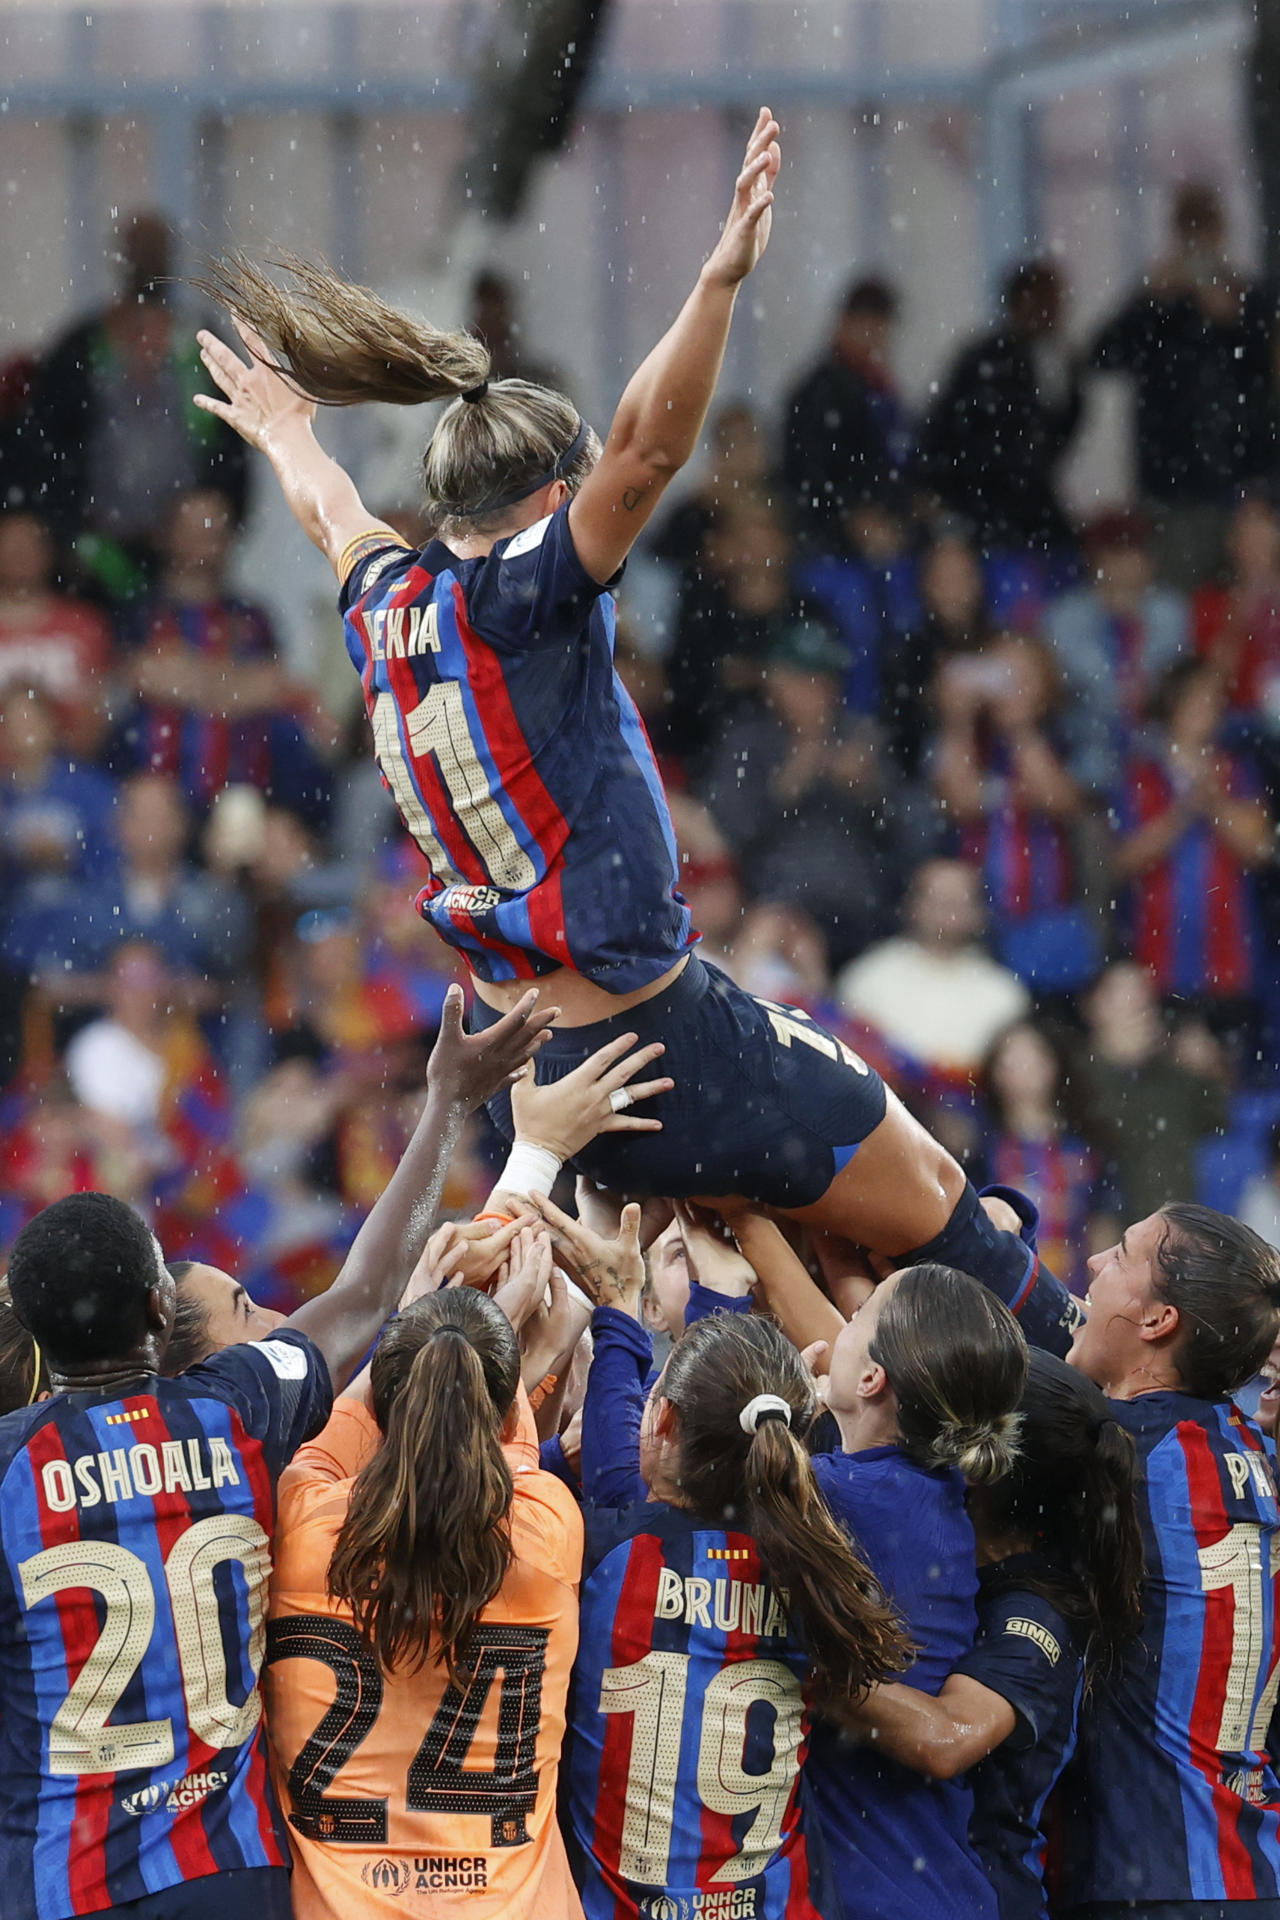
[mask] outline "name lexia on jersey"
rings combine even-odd
[[[685,1577],[665,1566],[660,1572],[653,1617],[660,1619],[682,1618],[687,1623],[728,1632],[739,1630],[767,1637],[785,1637],[788,1630],[785,1608],[786,1594],[776,1593],[766,1584],[747,1583],[731,1579],[711,1580],[696,1576]]]
[[[437,607],[433,603],[424,607],[414,606],[378,610],[365,615],[374,661],[414,657],[440,650]]]
[[[216,1436],[206,1440],[193,1437],[185,1441],[169,1440],[157,1446],[146,1443],[45,1463],[42,1469],[44,1499],[51,1512],[66,1512],[78,1505],[83,1508],[175,1491],[191,1492],[242,1484],[235,1460],[226,1441]]]

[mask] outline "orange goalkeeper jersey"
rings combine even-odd
[[[450,1683],[442,1664],[385,1674],[355,1633],[349,1610],[327,1596],[327,1570],[356,1474],[379,1442],[372,1413],[351,1399],[340,1401],[322,1434],[298,1453],[280,1483],[265,1679],[273,1774],[292,1831],[294,1920],[434,1920],[466,1913],[468,1920],[580,1920],[581,1910],[556,1818],[557,1780],[570,1673],[577,1645],[582,1523],[576,1503],[561,1481],[540,1471],[531,1414],[522,1391],[520,1431],[505,1451],[515,1479],[511,1526],[515,1557],[500,1593],[481,1615],[473,1645],[473,1677],[464,1691]]]

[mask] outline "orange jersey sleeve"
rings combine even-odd
[[[273,1773],[292,1832],[294,1920],[435,1920],[465,1910],[469,1920],[581,1920],[556,1813],[556,1791],[570,1671],[576,1651],[583,1522],[564,1484],[539,1470],[526,1401],[507,1453],[515,1481],[511,1526],[515,1558],[502,1590],[480,1618],[471,1685],[454,1688],[440,1664],[385,1674],[358,1639],[350,1615],[327,1594],[327,1569],[350,1497],[352,1478],[379,1443],[376,1424],[365,1406],[342,1401],[322,1434],[299,1453],[281,1484],[265,1678]]]

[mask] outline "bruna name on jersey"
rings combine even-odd
[[[111,1504],[164,1493],[203,1491],[242,1483],[233,1453],[225,1440],[212,1435],[206,1439],[168,1440],[157,1446],[142,1442],[129,1447],[47,1461],[40,1470],[44,1497],[50,1511],[60,1513],[77,1507],[89,1508],[105,1502]]]
[[[683,1619],[686,1624],[728,1632],[738,1631],[782,1639],[787,1636],[786,1593],[776,1592],[766,1583],[747,1583],[729,1579],[710,1580],[699,1576],[684,1577],[669,1566],[660,1569],[654,1608],[654,1619]]]

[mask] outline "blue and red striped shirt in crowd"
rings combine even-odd
[[[1271,1451],[1255,1428],[1230,1404],[1159,1391],[1111,1405],[1114,1416],[1133,1436],[1143,1468],[1138,1491],[1147,1569],[1143,1593],[1144,1626],[1118,1673],[1093,1690],[1063,1799],[1062,1890],[1055,1912],[1101,1903],[1212,1903],[1280,1900],[1280,1785],[1271,1759],[1271,1726],[1280,1674],[1280,1521]]]
[[[985,1156],[988,1181],[1026,1194],[1038,1209],[1037,1247],[1042,1261],[1080,1297],[1088,1290],[1088,1275],[1084,1260],[1088,1249],[1088,1223],[1096,1209],[1101,1170],[1097,1155],[1083,1142],[1069,1135],[1029,1141],[1003,1131],[990,1139]]]
[[[277,1479],[300,1444],[324,1424],[333,1398],[325,1361],[303,1336],[279,1331],[264,1343],[231,1347],[175,1380],[143,1376],[132,1392],[63,1394],[0,1420],[0,1869],[5,1920],[69,1920],[226,1870],[288,1865],[289,1846],[268,1780],[259,1688]]]
[[[1223,998],[1250,994],[1254,989],[1257,942],[1253,885],[1249,871],[1206,822],[1198,819],[1189,825],[1163,859],[1131,881],[1127,890],[1131,949],[1136,960],[1150,971],[1162,992]],[[1180,793],[1166,763],[1141,755],[1130,764],[1117,809],[1120,831],[1132,834],[1165,814],[1175,805]],[[1218,754],[1219,775],[1224,791],[1237,800],[1255,791],[1243,765],[1226,754]]]
[[[139,767],[176,778],[194,806],[206,808],[227,784],[244,783],[265,791],[272,785],[274,716],[264,713],[229,719],[159,702],[143,702],[139,707],[135,753]],[[139,651],[155,653],[174,652],[224,664],[231,677],[238,665],[270,663],[277,656],[271,626],[263,610],[249,603],[221,598],[200,605],[160,600],[144,609],[139,622]]]
[[[404,821],[432,869],[419,909],[486,981],[528,978],[567,966],[619,994],[648,985],[675,965],[692,941],[689,913],[678,893],[676,839],[646,730],[613,668],[615,616],[612,598],[586,572],[574,551],[567,507],[496,545],[486,557],[463,560],[437,540],[416,553],[394,539],[361,541],[340,595],[348,652],[360,673],[380,770]]]

